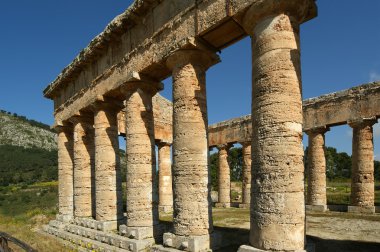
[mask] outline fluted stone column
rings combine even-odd
[[[286,1],[273,1],[269,0],[254,2],[243,18],[244,28],[252,37],[252,116],[252,169],[251,214],[250,244],[256,249],[275,251],[296,251],[303,250],[305,246],[305,214],[304,191],[304,174],[302,136],[302,125],[303,121],[302,108],[300,55],[299,36],[299,26],[313,1],[302,0]]]
[[[93,120],[92,118],[80,116],[76,116],[71,119],[74,127],[74,178],[74,213],[75,217],[95,217],[94,190],[94,143]]]
[[[376,119],[364,119],[359,121],[349,122],[349,124],[353,129],[352,152],[352,162],[351,185],[351,196],[350,205],[347,210],[350,212],[375,213],[374,200],[374,162],[373,139],[373,125],[376,121]]]
[[[73,189],[73,131],[72,127],[64,126],[57,126],[56,130],[58,134],[57,142],[58,146],[58,181],[59,185],[58,189],[59,201],[59,214],[63,220],[68,221],[73,218],[74,214]]]
[[[96,220],[103,222],[103,227],[106,223],[106,229],[117,229],[117,220],[121,220],[123,218],[122,207],[122,201],[121,176],[119,150],[117,114],[119,108],[107,102],[96,102],[94,106],[95,149],[95,168]]]
[[[231,146],[229,144],[226,144],[222,145],[218,145],[217,147],[219,151],[218,153],[219,159],[218,181],[218,203],[216,203],[215,207],[225,208],[229,208],[231,204],[231,198],[230,193],[231,189],[230,174],[230,168],[228,162],[228,152]]]
[[[325,133],[330,129],[326,127],[321,127],[323,128],[319,128],[308,130],[305,132],[308,136],[308,154],[307,173],[308,185],[307,196],[306,209],[314,211],[327,211],[326,182],[326,161],[324,147],[325,149]]]
[[[251,142],[243,142],[242,145],[243,164],[242,167],[242,203],[238,205],[241,208],[250,208],[251,190]]]
[[[151,83],[140,81],[139,82],[127,83],[124,92],[126,96],[126,157],[127,161],[126,212],[126,232],[128,237],[140,240],[153,237],[156,223],[158,225],[158,194],[156,168],[155,148],[154,125],[152,98],[158,89],[157,83]]]
[[[164,245],[172,247],[186,249],[190,251],[202,251],[209,248],[209,234],[213,229],[211,215],[211,189],[210,176],[208,168],[208,161],[209,157],[207,133],[208,127],[206,93],[206,70],[212,63],[212,59],[217,60],[216,55],[212,55],[197,49],[190,49],[177,51],[168,58],[167,65],[172,70],[173,86],[173,179],[174,201],[174,221],[173,223],[174,233],[168,233],[164,234]],[[194,243],[199,244],[199,246],[189,246]]]
[[[162,142],[158,144],[158,156],[159,178],[159,207],[160,211],[165,212],[171,212],[173,209],[173,200],[172,177],[172,170],[170,154],[171,153],[170,148],[170,144]]]

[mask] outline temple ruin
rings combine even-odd
[[[238,251],[306,251],[305,233],[304,169],[302,139],[303,130],[309,135],[310,147],[309,186],[307,201],[308,207],[326,210],[325,180],[323,155],[324,133],[332,126],[347,123],[354,129],[353,148],[354,166],[352,205],[351,211],[373,211],[373,159],[372,126],[378,116],[376,90],[379,83],[302,102],[299,35],[300,25],[318,15],[315,0],[194,0],[186,1],[164,0],[136,0],[125,12],[114,19],[44,91],[44,96],[54,101],[55,128],[58,133],[59,179],[59,215],[46,228],[47,232],[86,248],[104,251],[209,251],[233,244],[241,245]],[[206,71],[221,60],[217,52],[247,36],[252,36],[252,109],[253,117],[248,116],[208,127],[206,87]],[[227,159],[228,147],[237,142],[242,144],[244,153],[243,207],[250,208],[251,221],[249,240],[228,239],[222,231],[213,229],[210,176],[208,165],[209,147],[218,147],[220,157],[219,194],[219,207],[230,207],[230,177]],[[127,165],[126,202],[122,201],[118,136],[125,136]],[[173,102],[169,102],[156,94],[165,87],[160,82],[169,76],[173,77]],[[173,211],[173,223],[169,225],[159,221],[159,211]],[[156,167],[156,145],[158,149],[158,173]]]

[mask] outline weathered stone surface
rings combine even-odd
[[[183,50],[174,53],[168,60],[168,65],[173,71],[173,172],[174,208],[174,235],[189,236],[207,235],[212,229],[211,211],[210,176],[208,169],[208,148],[207,133],[208,125],[207,112],[205,71],[212,61],[209,55],[199,50]]]
[[[139,240],[131,239],[111,233],[96,230],[87,228],[80,226],[70,224],[66,224],[55,221],[49,223],[49,225],[44,227],[44,231],[48,233],[78,245],[86,249],[85,251],[131,251],[135,252],[146,251],[154,244],[154,240],[152,239]]]
[[[219,202],[214,206],[219,207],[226,208],[230,207],[231,198],[230,194],[231,190],[230,173],[230,168],[228,162],[228,153],[230,146],[231,145],[226,144],[224,145],[218,145],[217,147],[219,151],[218,153],[219,159],[218,181],[219,190],[218,191],[219,195],[218,196]]]
[[[118,229],[119,222],[117,220],[111,221],[99,221],[92,218],[85,218],[77,217],[75,218],[70,220],[70,223],[80,226],[96,230],[105,231],[114,231]],[[56,219],[59,220],[59,218]]]
[[[290,1],[282,2],[266,1],[251,6],[244,19],[245,29],[252,34],[252,51],[253,59],[252,66],[252,112],[255,116],[252,120],[252,171],[251,220],[250,243],[253,247],[264,250],[277,250],[294,251],[303,249],[305,244],[304,225],[305,221],[304,188],[303,180],[304,176],[302,139],[302,106],[299,40],[299,22],[303,17],[309,1]],[[259,6],[265,8],[259,22],[254,8]],[[285,9],[287,14],[282,14]]]
[[[127,167],[126,214],[126,223],[128,227],[148,227],[152,228],[158,221],[158,195],[155,151],[154,128],[152,101],[152,96],[156,93],[158,89],[149,83],[140,82],[135,84],[135,88],[125,91],[126,97],[126,149]]]
[[[153,105],[154,127],[154,133],[156,142],[161,142],[172,143],[172,111],[173,113],[172,103],[157,93],[152,100]],[[118,113],[118,129],[120,135],[125,136],[125,109],[124,109]]]
[[[172,178],[172,174],[171,169],[172,171],[170,152],[171,154],[170,148],[170,144],[164,143],[158,143],[158,165],[159,169],[158,174],[159,172],[159,209],[164,212],[169,212],[173,210],[173,199]]]
[[[316,98],[308,99],[303,101],[304,130],[321,127],[345,124],[349,121],[355,121],[364,118],[378,117],[380,114],[380,82],[375,82],[373,83],[365,84],[345,90],[334,93],[321,96]]]
[[[201,1],[193,1],[180,2],[168,0],[164,1],[137,1],[125,12],[113,20],[102,33],[98,35],[56,79],[44,91],[45,96],[54,100],[56,115],[56,125],[72,117],[80,109],[86,108],[96,101],[96,96],[112,94],[116,89],[129,81],[133,80],[133,71],[146,74],[158,80],[162,80],[171,74],[165,64],[167,57],[172,52],[181,48],[186,44],[197,43],[200,39],[205,41],[217,50],[237,41],[247,35],[234,20],[239,20],[242,15],[251,4],[261,4],[260,0],[239,1],[235,0]],[[308,18],[316,16],[315,5],[309,5]],[[265,11],[258,7],[254,12],[258,14]],[[260,15],[255,15],[258,19]]]
[[[154,122],[155,132],[154,132],[156,140],[161,140],[159,141],[171,144],[173,140],[172,124],[173,112],[173,106],[171,102],[160,95],[156,94],[152,99],[153,107]]]
[[[208,135],[209,141],[209,146],[212,147],[216,147],[216,146],[228,143],[240,143],[245,142],[252,137],[252,128],[251,115],[247,115],[241,117],[228,120],[211,125],[208,127],[209,131]]]
[[[241,207],[239,204],[239,207],[245,208],[249,208],[251,196],[251,142],[243,142],[242,145],[243,164],[242,169],[242,203]]]
[[[115,221],[123,218],[122,211],[123,207],[122,205],[121,172],[120,167],[119,148],[117,119],[117,108],[114,108],[111,104],[103,102],[99,102],[95,105],[94,114],[95,142],[95,190],[96,212],[96,220],[101,221]]]
[[[73,145],[74,153],[73,155],[74,159],[74,213],[75,217],[95,217],[94,190],[94,172],[95,168],[94,159],[94,140],[93,119],[86,117],[78,117],[80,116],[71,119],[74,125],[74,147]]]
[[[165,233],[163,238],[164,240],[164,246],[176,248],[180,250],[182,250],[192,252],[203,252],[210,251],[210,236],[208,233],[207,235],[187,236],[176,235],[171,233]]]
[[[58,176],[59,186],[58,190],[59,214],[73,217],[74,211],[74,204],[73,199],[74,195],[73,186],[73,129],[70,127],[57,127],[56,129],[58,133],[57,144],[58,142]]]
[[[326,161],[324,149],[325,138],[323,134],[330,129],[324,127],[306,131],[306,134],[308,134],[308,141],[309,141],[307,170],[308,176],[307,175],[308,181],[307,200],[306,204],[314,206],[326,206],[327,202],[326,193]]]
[[[372,125],[377,121],[372,118],[370,119],[363,119],[359,121],[353,121],[348,124],[353,128],[352,151],[352,162],[351,185],[351,196],[350,205],[358,207],[369,207],[374,210],[374,164],[373,141],[373,130]]]

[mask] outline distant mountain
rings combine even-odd
[[[47,150],[56,150],[57,148],[55,133],[51,130],[48,125],[32,120],[28,119],[24,116],[20,116],[0,109],[0,145],[5,145],[18,146],[26,148],[33,148],[31,147],[41,148]]]
[[[0,186],[6,186],[12,184],[30,184],[38,182],[57,180],[57,147],[55,133],[50,129],[48,125],[32,120],[28,119],[24,116],[20,116],[0,109]]]

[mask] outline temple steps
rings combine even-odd
[[[131,251],[135,252],[144,251],[148,251],[151,246],[155,243],[153,237],[152,239],[140,240],[130,239],[119,235],[115,233],[105,232],[72,224],[64,223],[56,220],[52,220],[48,225],[44,227],[44,231],[48,233],[56,236],[64,240],[69,241],[83,248],[88,249],[84,251],[94,251],[92,250],[108,252],[115,251]]]

